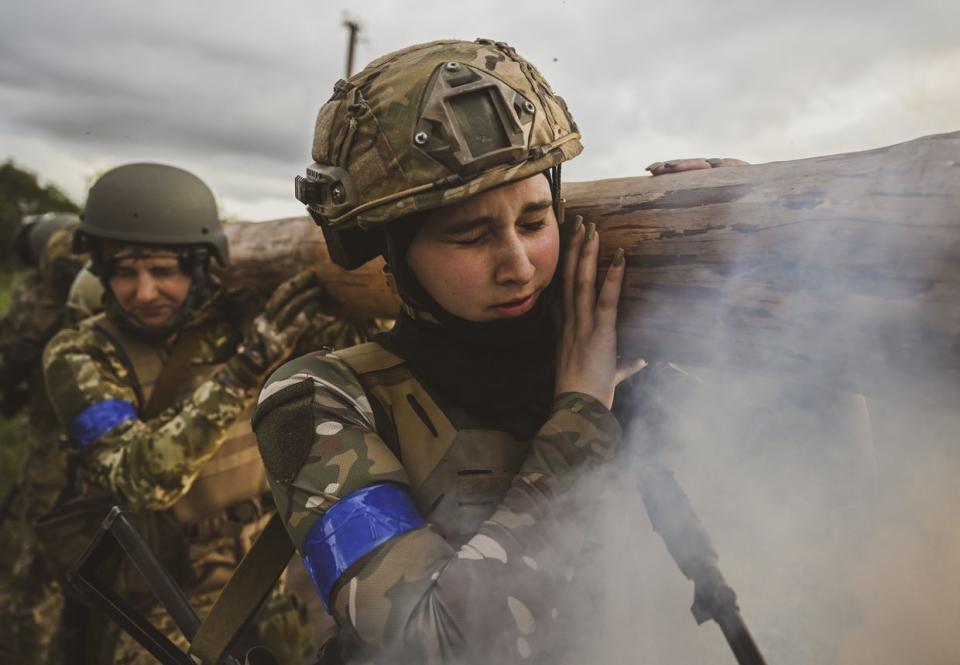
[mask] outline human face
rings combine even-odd
[[[446,311],[465,320],[476,322],[516,317],[530,311],[551,281],[557,268],[560,247],[558,225],[553,209],[549,183],[541,174],[475,195],[458,204],[428,212],[423,224],[409,247],[406,260],[425,290]]]
[[[187,298],[191,283],[191,278],[181,271],[177,258],[174,254],[157,256],[124,258],[119,260],[109,281],[109,286],[117,302],[122,309],[146,327],[158,327],[167,323]]]

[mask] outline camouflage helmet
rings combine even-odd
[[[316,161],[296,181],[296,194],[324,230],[333,259],[343,267],[354,268],[379,253],[373,234],[363,233],[411,213],[453,204],[486,190],[547,171],[581,152],[580,134],[561,97],[555,95],[538,70],[505,43],[482,39],[471,42],[448,40],[413,46],[378,58],[359,73],[335,85],[333,96],[318,112],[311,156]]]
[[[229,263],[228,244],[221,225],[212,191],[198,177],[182,169],[162,164],[136,163],[115,168],[102,175],[91,187],[79,228],[75,236],[74,250],[78,252],[88,251],[90,238],[151,245],[176,246],[200,245],[208,247],[222,267]]]
[[[75,227],[80,221],[79,216],[73,213],[48,212],[43,214],[24,216],[15,236],[14,242],[20,261],[26,265],[38,266],[43,255],[48,241],[58,230],[70,227]]]

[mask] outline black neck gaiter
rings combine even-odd
[[[439,307],[419,286],[412,274],[406,274],[402,280],[406,290],[418,291],[415,305],[406,298],[408,307],[419,312],[425,304],[429,317],[413,316],[405,311],[401,313],[394,328],[376,339],[387,349],[406,360],[410,368],[426,385],[441,403],[460,408],[479,427],[506,431],[520,440],[532,438],[549,414],[553,396],[556,335],[552,316],[557,280],[543,292],[532,310],[519,317],[483,322],[470,322],[454,316]]]
[[[518,317],[481,322],[466,321],[444,310],[426,291],[405,261],[406,253],[421,224],[415,217],[391,223],[385,230],[385,258],[394,271],[397,289],[405,305],[395,327],[376,339],[387,349],[406,360],[409,367],[425,384],[442,405],[462,410],[473,427],[505,431],[522,440],[531,439],[548,417],[552,403],[555,381],[556,327],[554,322],[561,284],[559,269],[530,312]],[[550,184],[556,210],[559,202],[560,170],[556,168],[543,174]]]

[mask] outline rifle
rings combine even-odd
[[[151,624],[149,620],[113,589],[111,583],[100,576],[101,568],[108,562],[116,562],[118,554],[124,554],[131,561],[182,633],[192,642],[203,623],[178,584],[150,550],[146,542],[137,531],[122,508],[114,506],[107,515],[90,544],[66,576],[66,583],[69,589],[91,606],[98,609],[115,622],[164,665],[196,665],[196,661],[187,653],[183,652]],[[264,647],[254,647],[246,651],[242,660],[233,654],[226,653],[216,661],[217,665],[277,665],[273,656]]]
[[[740,612],[735,591],[727,584],[718,566],[718,558],[710,539],[694,510],[688,497],[678,483],[672,472],[655,462],[649,460],[639,470],[638,487],[654,529],[661,537],[671,555],[683,574],[695,584],[695,597],[691,612],[699,626],[711,619],[716,622],[740,665],[766,665],[766,661],[755,642]]]

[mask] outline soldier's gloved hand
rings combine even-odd
[[[262,313],[254,319],[252,328],[234,356],[227,364],[228,371],[245,387],[258,387],[274,369],[288,359],[300,338],[310,325],[310,321],[319,307],[322,291],[316,273],[308,270],[300,273],[278,287],[266,304]]]
[[[749,165],[749,162],[734,158],[693,158],[689,159],[680,159],[663,162],[656,162],[646,167],[646,170],[650,171],[651,175],[655,176],[686,171],[733,166]]]
[[[708,620],[716,618],[724,608],[737,609],[737,597],[733,589],[728,585],[719,569],[715,565],[706,566],[693,577],[695,586],[694,599],[691,611],[697,623],[701,624]]]

